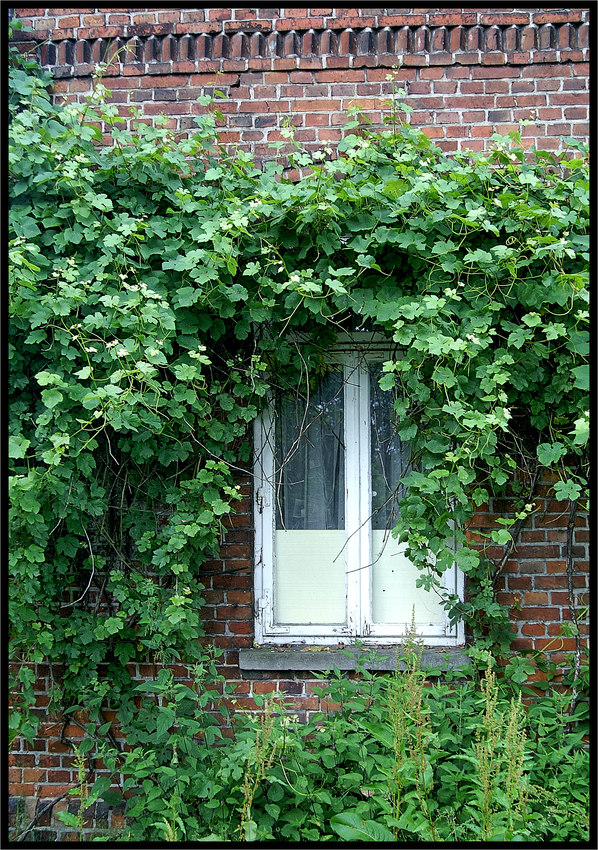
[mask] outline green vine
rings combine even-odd
[[[509,555],[524,521],[534,509],[534,486],[543,469],[557,474],[554,497],[582,507],[587,495],[588,373],[588,165],[585,145],[565,138],[561,154],[523,148],[518,133],[494,138],[490,152],[447,155],[417,130],[396,119],[391,130],[347,132],[337,152],[307,153],[287,134],[287,160],[306,174],[295,184],[285,179],[279,154],[258,168],[249,154],[219,149],[211,106],[189,138],[178,138],[159,121],[148,127],[132,109],[130,130],[97,85],[90,104],[54,105],[49,93],[50,77],[13,52],[10,73],[10,204],[9,349],[11,638],[13,734],[34,735],[32,664],[49,658],[62,669],[52,691],[55,708],[84,707],[94,735],[109,734],[102,712],[113,708],[126,735],[134,728],[139,709],[127,664],[149,658],[190,663],[203,659],[199,567],[219,550],[224,521],[240,497],[234,474],[251,461],[250,427],[271,391],[288,392],[325,368],[326,354],[340,332],[367,329],[386,333],[395,353],[385,364],[381,387],[395,390],[398,433],[413,449],[397,531],[421,572],[420,584],[440,592],[439,575],[455,561],[469,579],[466,601],[444,597],[452,619],[464,618],[477,645],[507,650],[512,636],[507,611],[495,601],[494,584],[503,562],[468,544],[466,528],[477,507],[508,490],[517,471],[522,474],[520,503],[488,540]],[[103,146],[99,121],[110,132],[114,144]]]

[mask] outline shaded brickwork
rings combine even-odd
[[[227,95],[217,106],[224,115],[220,137],[225,144],[253,150],[258,158],[273,157],[269,142],[280,140],[283,120],[291,118],[298,140],[313,149],[339,141],[350,106],[360,106],[376,126],[389,111],[382,103],[392,92],[389,72],[406,91],[405,101],[414,108],[410,121],[446,150],[485,148],[492,133],[521,128],[524,144],[551,150],[561,145],[561,136],[588,137],[589,13],[587,9],[344,9],[337,8],[159,9],[136,8],[14,9],[14,14],[35,30],[19,36],[21,49],[29,51],[36,42],[39,59],[54,72],[58,97],[81,101],[91,90],[94,66],[108,61],[103,80],[125,121],[133,104],[141,108],[146,122],[163,113],[170,127],[184,134],[193,128],[193,117],[203,111],[196,98],[217,89]],[[572,564],[566,564],[568,504],[555,501],[550,479],[539,483],[533,514],[497,580],[498,600],[509,606],[516,633],[515,648],[543,652],[560,665],[575,647],[575,639],[562,635],[561,623],[571,622],[571,587],[579,614],[588,606],[588,517],[576,516]],[[310,672],[239,670],[239,652],[253,646],[253,513],[251,477],[241,480],[244,498],[228,529],[219,558],[203,564],[205,641],[223,650],[218,668],[236,688],[226,704],[234,711],[255,710],[255,696],[271,693],[284,698],[301,718],[328,705],[313,693],[318,682]],[[32,745],[18,740],[10,757],[10,826],[18,832],[38,817],[27,840],[71,839],[74,833],[55,818],[58,811],[78,804],[62,796],[77,782],[72,745],[84,736],[82,726],[48,715],[50,666],[38,664],[35,683],[41,727]],[[495,528],[495,518],[513,506],[495,499],[478,511],[470,527],[470,540],[482,542],[478,533]],[[108,830],[122,828],[122,811],[99,804],[87,817],[88,829]],[[157,669],[150,663],[130,666],[135,678],[153,677]],[[186,668],[174,669],[181,682],[187,679]],[[488,554],[500,561],[502,549],[491,549]],[[587,639],[587,621],[580,624],[580,633]],[[530,678],[539,682],[544,676],[539,670]]]

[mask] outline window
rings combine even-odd
[[[405,558],[404,547],[390,533],[398,517],[398,502],[404,494],[397,485],[409,462],[409,449],[396,435],[393,391],[382,391],[378,383],[383,361],[388,358],[388,349],[370,343],[362,346],[354,342],[334,352],[334,364],[317,386],[303,397],[285,397],[271,407],[256,424],[256,634],[256,643],[346,643],[359,636],[366,642],[391,643],[402,639],[414,613],[417,631],[427,643],[449,645],[463,642],[461,630],[450,626],[438,594],[417,587],[418,570]],[[463,579],[455,567],[443,574],[443,584],[454,593],[460,593]]]

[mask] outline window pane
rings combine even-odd
[[[405,487],[398,488],[398,482],[406,470],[409,457],[408,445],[401,441],[396,432],[396,414],[393,406],[395,395],[392,390],[381,391],[378,382],[383,370],[380,363],[370,364],[370,404],[371,426],[372,528],[378,530],[391,529],[398,519],[398,502],[405,494]]]
[[[274,619],[277,624],[320,624],[325,625],[342,624],[346,623],[346,550],[345,546],[346,536],[345,530],[276,530],[275,535],[274,605]]]
[[[345,529],[344,487],[343,376],[342,371],[333,371],[328,374],[310,396],[308,405],[304,398],[282,398],[277,407],[275,445],[275,461],[278,472],[276,492],[276,529]]]
[[[338,370],[328,374],[310,395],[309,400],[298,398],[283,398],[277,406],[275,441],[275,461],[277,471],[274,582],[274,619],[277,624],[342,624],[346,622],[346,550],[345,511],[344,384],[342,371]]]
[[[407,558],[404,553],[405,546],[392,537],[389,531],[372,530],[373,565],[372,570],[372,619],[375,624],[401,624],[410,625],[414,611],[416,625],[421,626],[444,623],[444,610],[437,595],[433,591],[429,592],[415,585],[420,572]]]
[[[417,569],[404,555],[405,546],[397,542],[390,533],[399,516],[398,502],[405,494],[405,487],[398,487],[398,482],[406,470],[409,458],[409,447],[396,435],[396,416],[393,405],[395,396],[392,390],[382,391],[377,383],[382,372],[381,364],[372,364],[370,368],[372,520],[372,617],[374,623],[410,623],[415,607],[415,623],[421,625],[443,622],[444,613],[436,595],[415,586],[419,573]]]

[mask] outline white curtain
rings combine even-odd
[[[328,373],[308,397],[284,397],[277,406],[275,445],[276,449],[276,466],[278,470],[276,493],[277,507],[275,528],[285,530],[345,529],[344,478],[343,374],[339,370]]]

